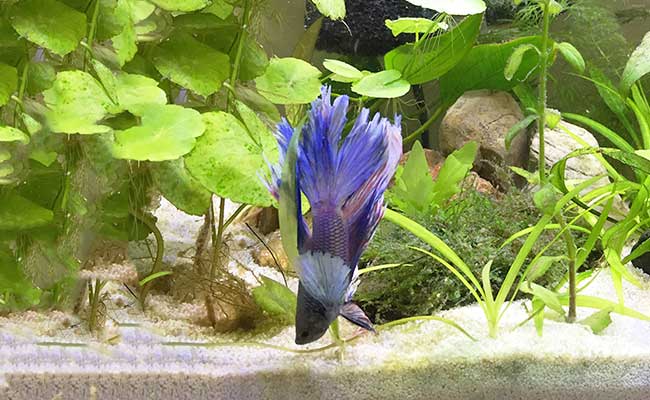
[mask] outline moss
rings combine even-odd
[[[363,257],[362,265],[377,265],[387,263],[410,263],[414,265],[394,268],[364,275],[355,299],[375,322],[380,323],[409,316],[430,314],[440,310],[468,304],[474,301],[468,290],[442,265],[407,246],[415,246],[429,249],[426,245],[414,236],[390,223],[384,221],[380,225],[376,234]],[[536,223],[540,217],[540,213],[534,206],[529,194],[514,189],[497,201],[475,191],[465,192],[460,198],[435,216],[424,216],[414,219],[437,235],[455,251],[470,267],[477,276],[488,261],[493,259],[491,276],[494,291],[499,288],[523,241],[518,240],[500,250],[501,244],[514,233]],[[536,282],[548,287],[557,284],[568,268],[564,265],[557,264]],[[547,232],[536,243],[533,255],[553,238],[553,233]],[[547,251],[547,255],[564,254],[566,250],[559,240]],[[577,237],[578,246],[586,239]]]

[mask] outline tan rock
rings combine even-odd
[[[467,92],[447,111],[441,125],[439,139],[440,148],[443,154],[449,154],[470,141],[476,141],[479,145],[479,150],[474,168],[480,175],[498,186],[506,188],[511,184],[499,173],[499,169],[506,165],[511,166],[525,167],[528,159],[528,141],[526,135],[521,133],[513,141],[509,150],[505,149],[505,139],[509,129],[523,118],[520,107],[511,95],[505,92],[495,92],[483,90]]]

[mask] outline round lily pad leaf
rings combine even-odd
[[[74,134],[96,134],[110,131],[109,127],[96,124],[107,114],[107,108],[113,104],[100,85],[90,74],[80,71],[64,71],[57,74],[53,87],[43,92],[47,107],[46,118],[51,130],[55,132]]]
[[[109,105],[108,110],[111,114],[118,114],[126,110],[135,115],[141,115],[144,106],[151,104],[166,104],[167,100],[166,93],[158,87],[158,81],[142,75],[124,73],[120,71],[116,75],[107,67],[99,61],[93,60],[93,66],[105,89],[111,99],[113,104]]]
[[[303,104],[311,102],[318,97],[320,93],[321,83],[319,79],[321,73],[317,68],[302,60],[294,58],[289,57],[285,58],[272,58],[268,67],[263,75],[255,79],[257,89],[262,95],[275,104]]]
[[[170,11],[175,11],[188,12],[197,10],[205,8],[206,6],[210,5],[211,1],[209,0],[148,0],[152,3],[165,10]]]
[[[197,138],[203,134],[205,127],[201,114],[195,110],[175,105],[159,105],[151,104],[142,107],[142,124],[125,130],[115,132],[115,143],[113,149],[114,157],[124,159],[157,161],[174,160],[188,153],[193,149]]]
[[[12,94],[16,91],[18,79],[17,72],[16,68],[2,63],[0,63],[0,106],[7,104]]]
[[[272,205],[272,199],[262,182],[260,176],[268,168],[264,156],[264,147],[259,144],[268,141],[260,138],[256,141],[248,134],[244,125],[232,115],[224,112],[210,112],[203,115],[206,126],[206,132],[198,141],[193,151],[185,157],[185,164],[190,173],[204,186],[212,192],[235,202],[260,206],[268,206]]]
[[[191,215],[204,215],[209,207],[212,194],[191,175],[185,167],[184,158],[157,163],[152,163],[150,169],[155,183],[164,197],[180,210]]]
[[[400,72],[396,70],[388,70],[368,75],[356,83],[352,85],[352,91],[359,94],[366,96],[378,98],[393,98],[400,97],[407,93],[410,89],[410,85],[408,81],[404,80]]]
[[[153,56],[153,62],[157,70],[163,75],[175,83],[200,95],[208,96],[219,90],[224,80],[228,79],[230,72],[230,61],[228,55],[218,51],[200,42],[188,34],[179,34],[157,46]]]
[[[331,59],[324,59],[323,65],[326,69],[333,73],[334,75],[330,77],[332,80],[340,82],[354,82],[359,80],[363,78],[364,76],[363,72],[359,70],[355,67],[342,61]]]
[[[11,11],[10,19],[12,25],[17,32],[28,40],[57,54],[62,56],[74,51],[86,33],[86,15],[79,12],[56,0],[23,0],[14,5]]]
[[[16,128],[8,126],[0,126],[0,142],[10,142],[17,141],[26,144],[30,142],[30,138],[27,134]]]

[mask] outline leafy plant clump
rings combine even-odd
[[[404,230],[385,220],[380,225],[377,232],[364,256],[365,265],[377,265],[389,263],[405,264],[398,267],[365,274],[356,296],[358,300],[377,324],[414,315],[429,315],[440,310],[468,304],[474,301],[470,292],[441,264],[408,246],[422,247],[422,242],[411,234],[405,235]],[[500,250],[503,242],[513,234],[534,224],[540,219],[540,213],[533,203],[530,194],[514,189],[496,200],[473,190],[462,193],[461,197],[435,215],[425,213],[411,218],[431,231],[462,257],[476,275],[480,276],[483,266],[493,259],[490,278],[494,291],[500,287],[524,240],[518,240]],[[552,288],[564,277],[566,265],[555,263],[536,283]],[[531,253],[535,254],[551,241],[555,232],[548,231],[540,237]],[[565,250],[562,243],[556,242],[545,254],[549,256],[562,255]]]

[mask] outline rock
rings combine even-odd
[[[278,264],[283,271],[287,271],[289,268],[289,264],[288,259],[282,245],[281,237],[279,230],[269,234],[266,240],[266,246],[260,243],[253,251],[252,254],[254,260],[258,265],[277,268]]]
[[[266,207],[262,208],[256,207],[250,210],[243,219],[243,222],[248,223],[255,227],[258,233],[266,235],[278,229],[279,229],[278,210],[274,207]]]
[[[518,104],[511,95],[505,92],[497,92],[483,90],[467,92],[447,111],[440,128],[439,143],[441,151],[445,154],[449,154],[470,141],[476,141],[479,145],[479,151],[474,168],[480,176],[484,177],[498,187],[506,188],[512,183],[502,174],[503,166],[512,166],[525,167],[528,159],[528,141],[526,135],[522,134],[518,135],[512,143],[509,152],[505,147],[505,138],[510,128],[522,119],[523,115]]]
[[[554,129],[546,128],[544,140],[545,144],[545,159],[546,167],[550,168],[556,163],[572,151],[588,146],[593,147],[598,147],[598,143],[595,137],[588,131],[578,126],[563,121]],[[607,171],[594,155],[584,155],[569,159],[566,166],[565,177],[572,180],[582,180],[603,174],[607,174]],[[539,155],[539,135],[536,130],[530,148],[530,162],[537,166]],[[579,138],[584,144],[577,141],[561,128],[566,129]]]

